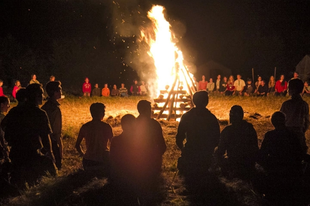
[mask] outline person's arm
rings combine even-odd
[[[185,138],[186,129],[186,125],[185,120],[183,115],[182,117],[178,127],[178,131],[176,137],[176,144],[182,151],[183,147],[184,147],[183,142],[186,137]]]
[[[81,147],[81,143],[84,137],[83,130],[83,125],[82,128],[80,130],[76,143],[75,147],[79,154],[79,155],[83,157],[85,153],[82,149]]]

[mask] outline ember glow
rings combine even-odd
[[[184,61],[182,51],[176,46],[177,40],[173,32],[172,32],[170,23],[166,20],[163,11],[164,11],[164,7],[156,5],[148,12],[148,17],[152,22],[152,28],[146,28],[141,31],[141,35],[142,41],[144,41],[149,45],[150,49],[147,53],[153,58],[156,69],[156,81],[154,85],[154,88],[150,88],[151,92],[151,97],[154,99],[159,97],[161,90],[165,90],[169,92],[171,90],[177,90],[183,87],[183,90],[186,90],[189,95],[191,87],[193,81],[192,80],[193,75],[189,72],[186,66],[183,62]],[[173,85],[177,77],[177,83],[173,86]]]

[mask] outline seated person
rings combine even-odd
[[[257,96],[267,96],[269,90],[267,85],[266,85],[264,80],[261,80],[261,85],[259,85],[257,90],[256,93]]]
[[[140,86],[138,85],[138,81],[136,80],[134,80],[134,84],[131,86],[130,91],[133,96],[141,95],[140,94]]]
[[[255,170],[255,159],[258,149],[258,144],[257,135],[255,130],[252,124],[243,119],[244,113],[242,107],[238,105],[234,105],[230,111],[230,119],[231,125],[225,127],[221,134],[220,142],[219,143],[217,152],[217,156],[219,164],[224,175],[228,175],[230,177],[234,177],[245,178],[250,177],[251,173]],[[227,153],[227,155],[224,154]]]
[[[102,121],[105,114],[105,105],[101,103],[93,103],[90,107],[90,111],[93,119],[85,124],[81,128],[75,146],[78,152],[83,158],[83,164],[84,170],[98,170],[102,171],[106,174],[108,174],[109,168],[109,155],[108,144],[111,140],[113,136],[112,129],[110,125]],[[83,139],[85,139],[86,148],[85,152],[81,147],[81,143]]]
[[[119,92],[121,97],[128,97],[128,91],[126,87],[125,88],[124,83],[122,83],[121,86],[121,88],[119,88]]]
[[[116,85],[114,84],[112,89],[111,92],[111,97],[113,97],[120,96],[119,90],[118,90]]]
[[[212,78],[211,77],[207,85],[207,91],[211,93],[213,92],[215,87],[215,83],[214,83]]]
[[[244,96],[251,96],[254,92],[254,87],[251,79],[249,78],[248,77],[245,88],[244,89]]]
[[[134,116],[130,114],[125,114],[121,120],[121,124],[123,131],[119,136],[113,137],[111,144],[110,150],[111,170],[111,175],[113,183],[119,186],[123,187],[127,187],[135,183],[133,181],[135,173],[132,167],[134,166],[133,161],[135,161],[132,156],[134,151],[132,150],[133,138],[134,133],[133,132],[133,128],[135,128],[135,120],[136,120]]]
[[[310,96],[310,86],[309,86],[307,81],[305,81],[304,84],[304,88],[302,92],[302,96]]]
[[[142,81],[140,87],[140,95],[144,96],[147,95],[147,87],[144,81]]]
[[[93,90],[92,91],[92,96],[95,97],[93,96],[98,96],[99,97],[101,95],[100,92],[101,91],[97,83],[96,83]]]
[[[105,97],[109,97],[110,95],[110,89],[108,88],[108,84],[104,84],[104,88],[102,90],[102,96]]]
[[[199,176],[207,173],[212,160],[213,153],[215,148],[218,144],[220,136],[220,131],[219,124],[217,119],[206,107],[209,101],[208,94],[206,91],[199,91],[194,94],[193,99],[195,106],[194,108],[184,114],[182,117],[178,127],[178,131],[176,137],[176,145],[180,148],[181,152],[181,156],[178,161],[178,168],[181,174],[189,178],[197,175]],[[186,140],[185,146],[184,143],[185,138]]]

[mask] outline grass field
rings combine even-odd
[[[113,205],[113,199],[118,197],[109,197],[108,184],[106,179],[87,174],[82,171],[82,160],[74,148],[76,139],[81,125],[92,119],[89,110],[89,106],[95,102],[103,102],[106,106],[106,115],[104,120],[111,124],[113,128],[114,135],[119,135],[122,131],[120,125],[120,118],[125,114],[129,113],[137,116],[136,104],[143,97],[115,98],[81,98],[68,96],[60,101],[63,120],[63,129],[64,151],[63,167],[56,178],[49,177],[43,178],[40,184],[34,187],[21,191],[22,195],[14,198],[8,198],[1,201],[5,205],[30,205],[34,206],[67,205],[104,205],[104,201]],[[175,144],[175,138],[178,122],[170,121],[160,120],[163,130],[167,146],[167,150],[163,158],[163,173],[162,171],[163,183],[157,199],[156,205],[204,205],[207,203],[210,205],[266,205],[266,203],[250,184],[240,180],[229,180],[222,177],[218,177],[218,182],[209,184],[204,192],[211,193],[202,195],[208,197],[207,199],[196,194],[188,194],[184,186],[182,178],[177,175],[177,159],[181,155]],[[207,108],[220,120],[221,130],[226,127],[230,108],[234,105],[238,105],[242,106],[245,112],[245,119],[252,123],[257,132],[260,145],[265,133],[273,128],[270,122],[270,117],[272,113],[280,109],[282,103],[289,98],[285,97],[235,97],[211,96]],[[306,135],[308,147],[310,145],[310,134],[308,131]],[[310,98],[305,99],[310,105]]]

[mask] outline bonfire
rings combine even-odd
[[[149,56],[153,58],[156,71],[156,81],[151,96],[154,101],[153,112],[154,116],[158,119],[160,118],[171,119],[178,119],[183,113],[187,111],[193,106],[192,99],[193,93],[197,90],[193,79],[193,75],[189,72],[188,68],[184,63],[183,52],[176,46],[177,39],[171,29],[171,25],[166,19],[164,15],[164,7],[156,5],[148,12],[148,17],[152,23],[149,28],[144,28],[141,32],[141,39],[147,43],[150,48],[148,52]]]

